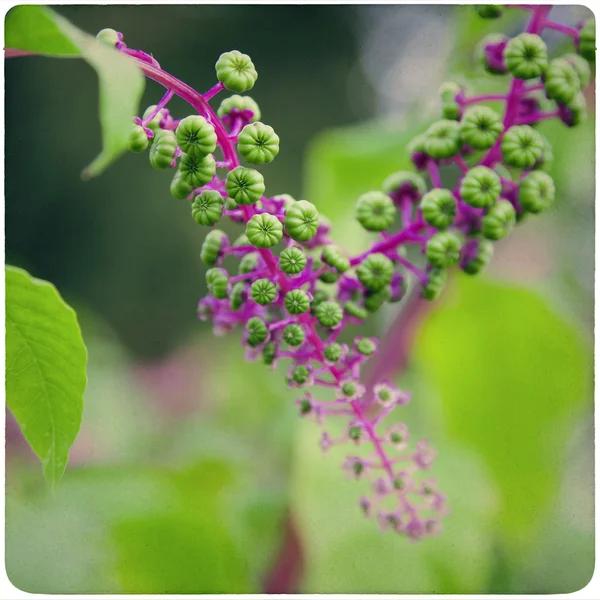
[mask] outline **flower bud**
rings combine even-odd
[[[156,134],[149,153],[150,164],[156,169],[165,169],[169,167],[173,161],[177,147],[175,134],[168,130],[159,130]]]
[[[226,270],[219,268],[212,268],[206,271],[206,281],[209,292],[217,299],[223,299],[227,298],[228,286],[228,276]]]
[[[523,209],[531,213],[539,213],[546,209],[553,203],[555,195],[555,187],[553,179],[547,173],[540,171],[535,171],[530,173],[521,181],[518,199]]]
[[[255,214],[247,223],[245,232],[251,244],[258,248],[269,248],[277,244],[283,238],[283,227],[280,221],[275,216],[265,213],[260,214]]]
[[[215,66],[217,78],[224,86],[227,89],[236,93],[242,93],[250,90],[254,85],[258,77],[258,74],[252,61],[249,56],[236,50],[223,53],[219,58]]]
[[[390,197],[379,191],[371,191],[360,196],[357,201],[355,215],[360,224],[368,231],[384,231],[393,224],[396,212],[396,209]]]
[[[357,276],[360,282],[368,289],[372,291],[378,291],[387,286],[391,281],[394,270],[392,261],[384,255],[380,253],[375,253],[368,256],[364,259],[357,269]]]
[[[253,169],[239,166],[228,172],[225,185],[227,193],[237,204],[246,205],[251,205],[260,200],[265,191],[264,178],[259,172]]]
[[[456,233],[447,231],[437,233],[430,238],[426,245],[426,257],[432,266],[440,268],[447,268],[458,264],[460,257],[460,250],[462,246],[462,241]]]
[[[507,44],[504,51],[504,57],[505,63],[508,69],[514,77],[525,80],[535,78],[540,76],[546,71],[548,64],[547,48],[545,43],[540,36],[529,33],[522,33],[511,39]]]
[[[455,197],[449,189],[437,188],[426,193],[421,200],[421,208],[423,217],[428,224],[438,229],[445,229],[451,225],[456,214],[457,208],[457,203]]]
[[[207,265],[210,266],[214,265],[219,257],[221,251],[227,242],[227,236],[223,231],[215,229],[209,232],[205,238],[201,248],[200,257],[202,262]]]
[[[199,115],[191,115],[181,120],[178,125],[176,131],[176,135],[177,143],[183,152],[190,155],[198,157],[204,157],[214,152],[216,148],[217,138],[213,126],[207,122],[205,118]]]
[[[303,328],[296,324],[291,324],[286,326],[283,332],[283,338],[286,343],[291,346],[295,347],[300,345],[304,342],[305,338],[305,334]]]
[[[285,212],[285,226],[288,234],[293,240],[304,242],[310,240],[317,232],[319,224],[319,214],[315,206],[311,203],[305,200],[300,200],[290,205]]]
[[[285,297],[284,304],[287,311],[291,314],[302,314],[307,312],[310,307],[310,299],[307,293],[300,289],[296,289],[287,293]]]
[[[263,306],[270,304],[275,298],[277,293],[275,284],[268,279],[265,278],[254,281],[250,290],[251,295],[254,301]]]
[[[474,106],[467,109],[463,115],[460,126],[460,130],[462,141],[473,148],[479,150],[485,150],[492,147],[503,130],[503,124],[497,112],[486,106]]]
[[[460,150],[460,126],[458,122],[446,119],[435,122],[427,129],[424,144],[424,149],[426,153],[435,159],[440,159],[449,158],[457,154]]]
[[[502,188],[499,176],[490,168],[483,166],[478,166],[469,170],[464,177],[461,183],[460,190],[460,194],[464,202],[476,208],[486,208],[490,206],[499,198]]]
[[[324,327],[329,328],[335,327],[342,320],[343,314],[342,309],[338,303],[334,301],[326,300],[328,301],[321,302],[317,307],[315,311],[315,315],[320,324]]]
[[[279,152],[279,146],[280,140],[273,128],[260,122],[257,122],[246,125],[239,134],[237,147],[240,154],[245,160],[251,163],[259,165],[271,162],[275,158]]]
[[[211,226],[218,222],[222,216],[223,206],[223,199],[220,193],[214,190],[205,190],[193,200],[191,210],[193,217],[198,224],[206,226]]]
[[[482,232],[485,237],[491,240],[498,240],[506,236],[516,224],[516,212],[512,204],[508,200],[499,199],[488,211],[482,220]]]

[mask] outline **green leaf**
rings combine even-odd
[[[133,115],[137,114],[145,82],[143,74],[133,61],[74,26],[68,21],[50,9],[43,6],[24,5],[15,7],[7,14],[5,25],[5,47],[57,57],[81,57],[95,69],[99,77],[100,93],[100,118],[102,129],[103,151],[82,173],[82,177],[90,178],[98,175],[127,149]]]
[[[12,267],[5,268],[6,295],[6,389],[7,405],[16,418],[26,439],[42,462],[44,474],[52,489],[62,477],[67,464],[69,450],[80,428],[83,405],[83,393],[86,386],[86,368],[87,354],[75,312],[65,303],[54,286],[47,282],[33,278],[25,271]]]
[[[536,526],[536,518],[544,513],[557,490],[565,444],[577,413],[591,383],[591,352],[580,331],[549,307],[548,303],[535,292],[521,287],[460,276],[445,305],[437,305],[424,325],[416,344],[416,359],[423,376],[439,389],[443,417],[449,434],[478,453],[486,463],[496,481],[502,500],[498,515],[499,532],[509,541],[525,542]]]

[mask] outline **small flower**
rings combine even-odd
[[[373,393],[378,403],[385,408],[396,404],[405,405],[409,403],[410,399],[410,395],[402,391],[388,383],[381,383],[373,386]]]
[[[360,441],[361,437],[363,433],[363,429],[359,424],[355,424],[348,427],[348,435],[349,439],[353,441],[357,445]]]
[[[276,355],[276,345],[272,342],[268,342],[263,349],[262,355],[264,364],[269,365],[273,365]]]
[[[322,452],[326,452],[334,445],[332,440],[327,432],[323,432],[321,438],[320,445]]]
[[[438,90],[442,100],[442,115],[445,119],[452,120],[456,120],[460,119],[461,113],[461,107],[457,100],[457,96],[461,93],[461,86],[454,82],[444,82]]]

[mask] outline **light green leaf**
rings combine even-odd
[[[80,428],[83,404],[83,393],[86,386],[86,368],[87,354],[75,312],[65,303],[54,286],[47,282],[33,278],[25,271],[12,267],[5,268],[6,295],[6,389],[7,405],[16,418],[25,437],[42,462],[44,473],[51,489],[58,483],[67,465],[69,450]]]
[[[527,541],[536,525],[536,518],[542,515],[555,495],[562,472],[560,463],[568,434],[572,428],[576,414],[589,389],[592,374],[589,348],[578,329],[550,308],[545,300],[533,291],[520,287],[461,276],[445,304],[434,309],[417,339],[416,360],[422,375],[439,389],[443,415],[449,434],[478,453],[485,460],[503,497],[498,516],[499,531],[509,541]]]
[[[82,176],[86,178],[97,176],[127,148],[133,115],[137,114],[145,82],[143,74],[133,61],[84,32],[50,9],[44,6],[22,5],[13,8],[7,15],[5,25],[5,47],[57,57],[81,57],[95,69],[99,77],[100,91],[100,118],[102,129],[103,149],[99,156],[83,171]]]

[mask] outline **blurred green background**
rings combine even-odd
[[[555,209],[525,223],[499,247],[492,269],[475,281],[459,275],[419,330],[410,364],[398,382],[413,392],[414,403],[401,415],[416,436],[426,436],[439,451],[435,472],[452,508],[441,537],[416,544],[380,531],[356,509],[362,485],[343,480],[340,455],[321,456],[314,424],[300,422],[280,373],[246,362],[237,335],[214,338],[209,326],[196,321],[196,302],[206,289],[198,255],[203,236],[185,208],[168,194],[169,174],[153,171],[144,156],[126,155],[98,179],[82,183],[78,174],[100,148],[95,73],[81,61],[30,57],[6,60],[6,261],[54,283],[79,314],[90,357],[83,423],[65,478],[54,498],[47,496],[40,470],[9,415],[7,420],[6,569],[14,586],[36,593],[250,593],[263,591],[325,593],[557,593],[578,590],[589,581],[594,568],[593,465],[594,114],[577,130],[554,124],[542,128],[555,147],[554,174],[559,192]],[[454,75],[476,88],[495,90],[505,82],[485,75],[471,56],[474,45],[488,31],[518,32],[525,14],[515,9],[493,22],[479,20],[471,7],[370,5],[366,6],[59,6],[56,10],[89,33],[108,26],[123,32],[129,46],[152,52],[164,68],[201,91],[214,85],[214,60],[232,47],[252,55],[260,76],[251,94],[283,141],[278,159],[264,168],[268,195],[286,192],[311,200],[335,222],[336,239],[355,251],[369,241],[352,222],[353,200],[394,170],[408,166],[404,145],[437,115],[437,87]],[[369,321],[364,332],[381,336],[394,316],[393,309]],[[586,8],[560,6],[555,17],[573,22],[590,15]],[[157,101],[163,91],[149,82],[141,108]],[[291,565],[276,561],[290,550],[289,522],[295,531]],[[546,36],[556,52],[563,48],[559,35]],[[187,113],[183,103],[169,106],[179,117]]]

